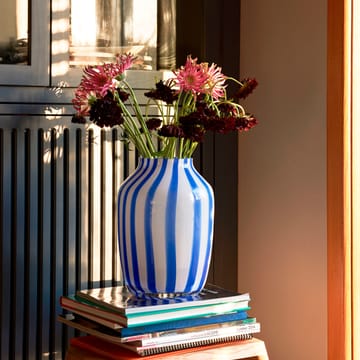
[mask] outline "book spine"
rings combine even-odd
[[[164,331],[175,330],[183,328],[213,324],[247,319],[248,315],[247,311],[240,311],[227,314],[218,315],[207,317],[202,317],[190,319],[183,319],[181,320],[162,323],[155,324],[151,324],[146,326],[142,326],[126,327],[121,330],[121,337],[127,337],[147,333]]]
[[[221,343],[225,343],[230,342],[242,340],[247,340],[253,338],[252,334],[238,334],[240,335],[229,336],[220,339],[216,338],[212,338],[199,340],[195,340],[188,342],[183,343],[171,344],[161,346],[157,346],[151,347],[153,346],[138,348],[137,353],[142,356],[147,356],[154,355],[166,352],[182,350],[190,348],[205,346]]]
[[[243,336],[260,332],[260,323],[256,323],[254,324],[242,324],[233,326],[225,327],[220,327],[212,329],[201,331],[191,331],[181,334],[161,335],[157,337],[156,336],[149,338],[142,339],[140,342],[142,346],[156,346],[165,345],[171,343],[180,343],[192,341],[206,341],[210,339],[219,339],[226,338],[232,336]]]

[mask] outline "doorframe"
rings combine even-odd
[[[355,314],[353,305],[355,297],[354,288],[354,255],[353,206],[353,122],[354,118],[353,105],[353,68],[353,8],[354,0],[328,0],[327,83],[327,234],[327,262],[328,332],[328,360],[356,360],[356,345],[354,339]]]

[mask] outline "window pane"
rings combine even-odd
[[[28,18],[29,0],[18,0],[14,1],[0,1],[0,64],[14,64],[29,65],[29,48],[28,43],[29,23]]]
[[[141,69],[156,69],[157,16],[157,0],[87,0],[85,5],[83,0],[71,0],[71,8],[70,63],[71,66],[80,66],[114,60],[117,53],[130,52],[138,56],[138,67]]]

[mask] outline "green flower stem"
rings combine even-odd
[[[140,106],[137,100],[134,92],[132,88],[126,81],[127,80],[123,80],[123,82],[127,88],[130,93],[131,99],[132,99],[132,103],[135,113],[136,117],[138,120],[145,136],[147,144],[149,148],[149,151],[153,154],[155,153],[155,149],[148,129],[140,108]]]
[[[149,150],[149,149],[146,142],[144,142],[142,134],[140,131],[136,122],[124,103],[123,102],[119,100],[119,103],[123,112],[125,119],[123,126],[126,132],[131,139],[132,142],[134,142],[135,146],[143,157],[153,157],[154,151]]]
[[[182,158],[184,157],[184,140],[182,137],[179,141],[179,157]]]
[[[232,81],[233,81],[237,84],[241,86],[245,85],[242,83],[242,82],[235,78],[227,76],[226,79]]]

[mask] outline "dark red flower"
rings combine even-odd
[[[146,123],[148,130],[152,131],[153,130],[158,129],[161,125],[162,122],[161,119],[157,118],[151,118],[147,120]]]
[[[256,118],[251,115],[248,115],[237,119],[236,124],[236,129],[239,131],[247,131],[254,127],[254,126],[258,124],[258,122]]]
[[[110,92],[103,98],[98,99],[92,104],[89,115],[90,120],[100,127],[112,127],[116,125],[121,125],[124,121],[121,108],[118,105],[112,94]]]
[[[165,102],[166,104],[171,105],[178,97],[178,95],[175,90],[171,89],[171,87],[167,85],[161,80],[160,81],[156,83],[156,89],[153,89],[149,91],[144,94],[145,96],[156,100],[160,100]]]
[[[176,125],[165,125],[161,127],[158,132],[159,135],[165,137],[176,137],[180,138],[184,136],[183,131],[181,127]]]
[[[116,90],[120,100],[123,102],[127,101],[129,97],[129,94],[126,92],[118,88]]]
[[[74,123],[81,124],[85,124],[86,122],[86,118],[83,116],[78,114],[74,114],[72,117],[72,118],[71,122]]]
[[[242,99],[244,99],[253,92],[253,90],[257,87],[258,83],[256,79],[254,78],[248,78],[241,80],[242,85],[238,90],[235,95],[235,98]]]
[[[183,137],[194,142],[198,142],[199,143],[203,141],[205,133],[205,130],[203,126],[199,126],[194,124],[187,124],[182,126],[183,134],[184,134]]]

